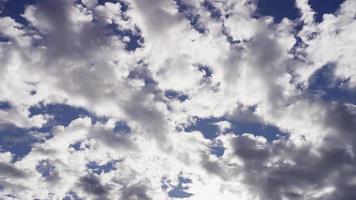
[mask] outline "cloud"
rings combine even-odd
[[[90,199],[153,199],[161,200],[178,198],[195,199],[227,199],[260,200],[306,199],[311,200],[355,199],[355,135],[356,125],[354,52],[355,2],[345,0],[335,12],[323,15],[323,21],[315,21],[316,9],[306,0],[296,0],[294,9],[299,15],[290,16],[262,12],[257,1],[191,1],[145,0],[125,1],[43,1],[24,6],[24,13],[3,14],[0,18],[0,112],[0,198],[41,199],[85,198]],[[7,2],[0,9],[9,9]],[[272,16],[261,17],[255,14]]]
[[[123,199],[127,199],[129,200],[133,199],[137,199],[150,200],[151,199],[146,193],[147,188],[143,185],[132,185],[134,186],[125,187],[120,190],[122,190],[121,197],[119,198]]]
[[[104,186],[100,183],[100,179],[98,178],[94,175],[90,174],[79,179],[79,181],[78,186],[82,188],[84,192],[90,194],[95,195],[93,196],[97,198],[95,199],[109,199],[107,198],[108,192],[108,188]]]
[[[23,178],[27,175],[24,172],[6,163],[1,163],[0,166],[0,173],[4,175],[2,176],[8,176],[14,178]]]

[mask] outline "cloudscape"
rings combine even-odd
[[[0,199],[47,200],[172,200],[356,200],[356,0],[0,0]]]

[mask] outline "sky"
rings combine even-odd
[[[0,199],[59,200],[173,200],[177,199],[198,200],[356,200],[356,46],[356,1],[352,0],[0,0]]]

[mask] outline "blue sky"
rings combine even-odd
[[[355,199],[356,164],[354,158],[356,142],[356,70],[354,54],[356,22],[354,9],[356,4],[353,0],[229,0],[225,1],[203,0],[194,1],[186,0],[54,0],[2,0],[0,4],[0,113],[0,199],[100,199],[156,199],[237,199],[246,200],[273,199],[316,199]]]

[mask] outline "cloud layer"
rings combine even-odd
[[[356,23],[355,2],[351,0],[336,2],[334,9],[316,7],[315,2],[304,0],[288,1],[289,13],[278,13],[261,0],[222,1],[200,0],[145,0],[121,1],[81,0],[30,1],[21,8],[13,6],[14,0],[0,1],[0,64],[0,199],[86,199],[159,200],[181,198],[202,200],[227,199],[256,200],[356,200],[356,95],[355,39]]]

